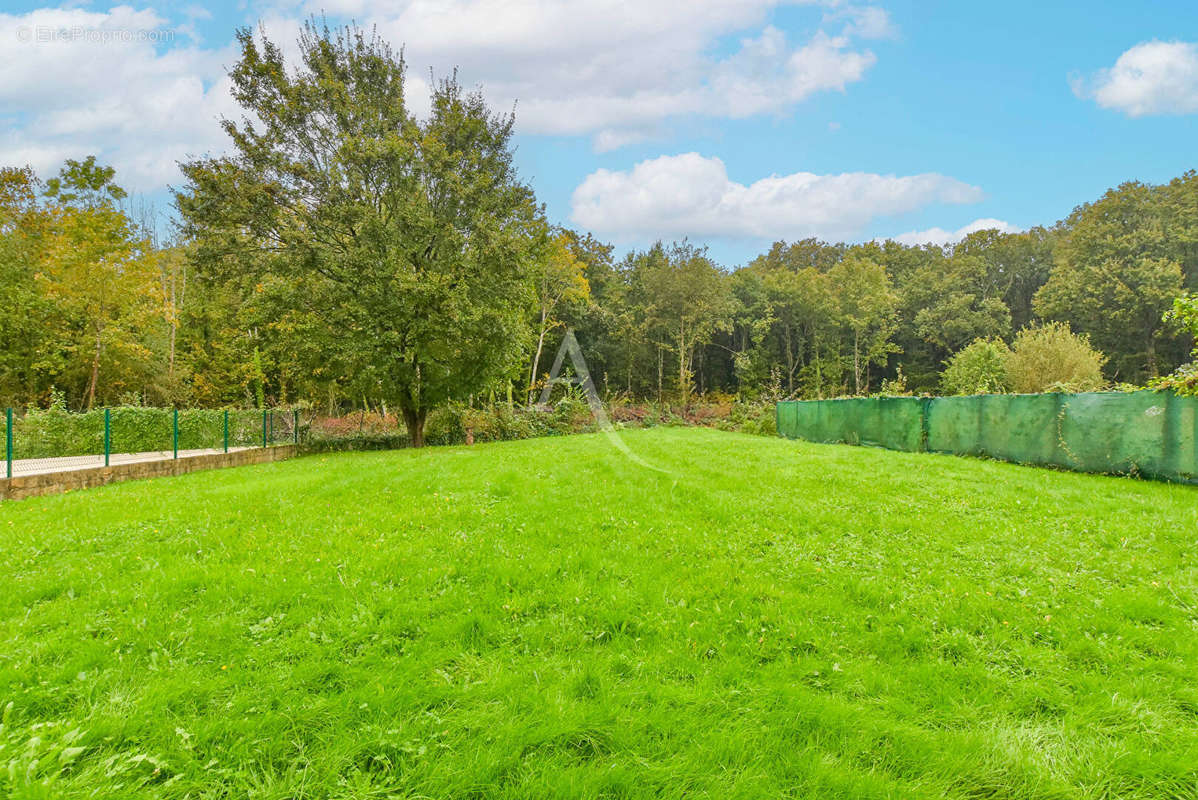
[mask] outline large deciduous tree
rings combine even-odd
[[[384,40],[352,27],[335,32],[309,21],[299,39],[299,64],[289,69],[279,46],[245,28],[237,33],[242,55],[230,74],[234,97],[247,113],[243,120],[223,122],[235,148],[230,157],[197,160],[183,166],[190,185],[177,197],[186,232],[196,240],[198,259],[210,271],[227,273],[248,270],[289,280],[298,309],[321,322],[303,329],[318,337],[329,362],[352,372],[352,381],[400,408],[413,446],[423,445],[424,422],[431,408],[478,393],[510,374],[528,350],[529,267],[545,244],[545,225],[530,188],[519,180],[512,163],[513,116],[493,114],[480,94],[464,92],[454,76],[435,84],[427,119],[415,119],[404,104],[405,64]]]
[[[1046,318],[1067,322],[1077,331],[1088,334],[1100,350],[1110,355],[1115,375],[1125,380],[1135,380],[1160,373],[1164,313],[1183,288],[1183,274],[1174,237],[1170,235],[1160,193],[1155,187],[1130,182],[1108,192],[1098,201],[1078,208],[1065,223],[1067,232],[1056,246],[1053,272],[1035,297],[1036,310]],[[1176,341],[1165,346],[1178,350]],[[1176,361],[1176,353],[1169,353],[1169,360]]]

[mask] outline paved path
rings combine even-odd
[[[13,477],[104,467],[104,455],[80,456],[34,459],[19,459],[13,461]],[[110,455],[109,464],[114,465],[173,459],[173,450],[162,451],[131,453],[115,453]],[[207,449],[179,450],[179,458],[223,453],[223,449],[212,448]],[[229,453],[253,448],[248,447],[230,447]],[[0,459],[0,478],[4,477],[4,463]]]

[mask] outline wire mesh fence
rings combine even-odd
[[[239,410],[179,409],[116,407],[77,413],[59,409],[6,409],[2,421],[5,450],[4,477],[72,470],[244,450],[250,448],[299,443],[303,425],[298,409]]]
[[[1027,464],[1053,466],[1077,471],[1133,475],[1198,485],[1198,398],[1144,390],[1130,393],[1106,392],[1073,394],[993,395],[929,398],[898,397],[782,402],[776,407],[778,431],[785,436],[819,442],[873,445],[891,449],[981,456]]]

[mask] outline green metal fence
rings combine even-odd
[[[1108,392],[1075,394],[997,395],[927,398],[903,397],[781,402],[776,409],[779,434],[819,442],[871,445],[898,450],[981,456],[1027,464],[1056,466],[1077,471],[1141,476],[1198,485],[1198,398],[1146,391],[1127,393]]]
[[[179,409],[116,407],[76,413],[58,409],[5,410],[2,427],[5,444],[4,478],[22,475],[233,451],[300,442],[303,426],[298,409],[241,410]]]

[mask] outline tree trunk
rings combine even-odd
[[[813,339],[813,347],[815,370],[816,392],[818,399],[823,399],[822,368],[822,362],[819,350],[819,338]]]
[[[543,311],[538,342],[531,369],[527,401],[527,405],[531,406],[533,402],[539,362],[543,349],[543,345],[547,330],[545,324],[545,315]]]
[[[685,329],[684,325],[680,327],[678,349],[679,347],[679,375],[678,386],[684,414],[688,408],[690,396],[690,379],[688,374],[687,353],[685,342]]]
[[[795,359],[793,351],[792,334],[791,326],[788,324],[784,326],[785,338],[785,352],[787,363],[787,388],[788,394],[793,394],[794,388]]]
[[[427,409],[415,409],[403,408],[402,413],[407,431],[411,447],[422,447],[425,445],[424,434],[424,430],[427,413]]]
[[[97,327],[96,332],[94,354],[91,370],[88,390],[87,409],[89,411],[93,408],[98,381],[98,372],[100,364],[102,349],[102,328]]]
[[[861,373],[859,351],[859,339],[860,335],[858,331],[854,331],[854,368],[855,390],[855,395],[860,395]]]
[[[664,355],[662,349],[659,344],[658,349],[658,375],[657,400],[659,404],[662,402],[663,384]]]

